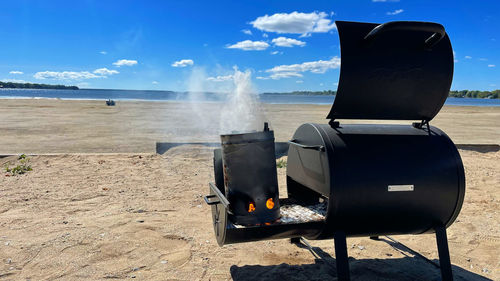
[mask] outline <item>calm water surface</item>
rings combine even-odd
[[[52,98],[74,100],[105,100],[109,99],[118,100],[135,100],[158,101],[191,101],[220,102],[225,100],[228,95],[222,94],[202,93],[190,94],[166,91],[148,91],[126,90],[111,90],[91,89],[69,90],[24,89],[0,89],[0,98]],[[307,95],[287,95],[283,94],[277,95],[260,95],[260,100],[265,103],[274,104],[332,104],[334,100],[335,96]],[[463,98],[448,98],[445,104],[452,106],[500,106],[500,99],[485,99]]]

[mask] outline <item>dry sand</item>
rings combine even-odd
[[[33,171],[23,175],[7,177],[0,173],[0,280],[97,280],[120,279],[163,280],[336,280],[333,240],[310,242],[320,257],[316,257],[307,249],[291,244],[286,240],[265,241],[219,247],[215,242],[209,207],[205,205],[202,196],[208,193],[208,182],[212,180],[212,147],[188,145],[172,148],[162,155],[154,154],[154,141],[212,141],[213,135],[207,140],[201,127],[215,126],[210,119],[198,120],[203,126],[183,126],[183,122],[192,123],[187,105],[178,103],[120,103],[114,108],[106,108],[99,102],[0,100],[0,153],[133,152],[120,154],[44,155],[31,157]],[[450,252],[456,280],[500,280],[500,152],[480,152],[460,150],[466,170],[467,188],[463,209],[457,221],[448,229]],[[439,269],[388,240],[374,241],[367,238],[348,238],[352,280],[440,280]],[[500,108],[447,107],[433,123],[448,132],[456,143],[498,143]],[[279,140],[287,140],[298,125],[306,121],[321,122],[328,108],[323,106],[302,106],[268,105],[267,110]],[[437,260],[437,249],[433,235],[393,237],[432,260]],[[285,168],[279,168],[280,194],[285,195]],[[0,158],[0,165],[17,162],[15,156]]]

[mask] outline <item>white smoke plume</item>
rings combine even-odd
[[[207,92],[208,88],[205,69],[201,67],[193,67],[187,84],[188,92],[188,98],[190,105],[191,112],[190,114],[189,127],[197,130],[199,137],[203,136],[206,138],[214,138],[218,131],[218,126],[217,124],[220,117],[220,112],[212,110],[211,108],[206,105],[205,94]]]
[[[251,77],[251,72],[247,70],[243,72],[239,71],[237,67],[234,67],[234,74],[232,75],[234,87],[232,91],[228,95],[226,103],[222,109],[220,117],[220,125],[219,134],[241,133],[262,130],[265,118],[260,104],[258,95],[252,84]]]
[[[242,72],[235,66],[231,74],[226,72],[224,76],[207,77],[205,70],[200,67],[194,67],[191,72],[188,82],[189,99],[190,103],[192,120],[190,127],[196,129],[199,133],[211,139],[221,134],[242,133],[262,130],[265,122],[264,114],[259,99],[257,92],[252,84],[251,77],[251,72],[248,70]],[[218,104],[215,111],[213,106],[207,106],[207,92],[219,93],[222,98],[222,105]]]

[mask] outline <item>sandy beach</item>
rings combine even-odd
[[[0,99],[0,154],[43,153],[155,153],[155,142],[219,142],[218,131],[221,105],[217,103],[194,104],[177,102],[149,102],[119,101],[115,107],[106,107],[104,101],[82,101],[35,99],[18,100]],[[431,124],[445,131],[456,144],[498,144],[500,140],[500,127],[496,120],[500,120],[500,107],[458,107],[454,106],[443,108]],[[306,122],[326,123],[326,116],[330,109],[330,105],[274,105],[266,104],[264,108],[264,113],[275,131],[276,141],[286,141],[290,139],[297,127]],[[380,121],[351,121],[347,120],[343,123],[385,123]],[[409,124],[406,120],[398,123]]]
[[[208,192],[208,182],[213,180],[212,147],[189,144],[174,147],[161,154],[156,154],[156,143],[218,142],[218,104],[194,104],[170,102],[120,102],[114,107],[106,107],[102,101],[0,100],[0,154],[7,155],[26,153],[30,155],[32,170],[23,175],[5,177],[4,169],[0,175],[0,280],[293,280],[336,280],[334,248],[333,240],[309,241],[316,254],[303,247],[290,244],[288,240],[274,240],[219,247],[215,241],[209,206],[205,205],[203,198]],[[460,149],[465,168],[467,185],[464,204],[458,219],[448,230],[449,246],[455,280],[500,280],[500,151],[493,149],[478,151]],[[382,242],[365,238],[351,238],[347,239],[352,280],[440,280],[440,273],[437,267],[383,236]],[[442,129],[458,144],[500,144],[500,107],[445,107],[431,124]],[[278,141],[287,141],[299,125],[306,122],[324,123],[329,106],[307,105],[265,105],[265,111]],[[434,262],[438,259],[434,234],[392,237]],[[280,195],[285,196],[285,168],[278,168]],[[18,164],[17,156],[0,157],[0,166]]]

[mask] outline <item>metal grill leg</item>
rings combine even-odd
[[[437,244],[439,256],[442,279],[444,281],[452,281],[453,279],[451,264],[448,245],[446,230],[444,226],[435,227]]]
[[[337,271],[338,281],[350,281],[350,276],[348,259],[348,255],[346,241],[346,236],[344,232],[339,231],[334,233],[335,253]]]

